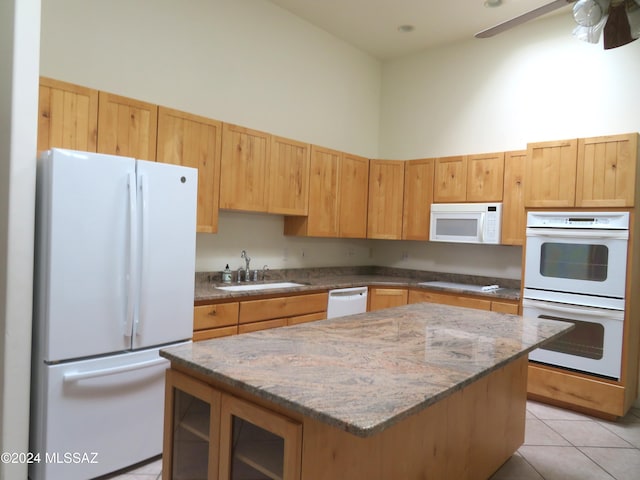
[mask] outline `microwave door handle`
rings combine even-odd
[[[484,234],[485,228],[484,230],[485,216],[485,212],[481,212],[483,213],[480,213],[479,228],[479,235],[480,243],[484,243]]]

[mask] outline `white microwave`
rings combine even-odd
[[[450,204],[431,204],[430,241],[436,241],[460,243],[500,244],[501,231],[502,203],[460,203]]]

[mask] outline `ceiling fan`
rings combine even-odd
[[[577,25],[572,34],[580,39],[593,43],[597,43],[602,32],[604,49],[616,48],[627,44],[640,37],[640,0],[555,0],[476,34],[475,38],[488,38],[528,21],[569,5],[573,3],[573,16]],[[500,4],[501,0],[487,0],[487,5],[496,6]]]

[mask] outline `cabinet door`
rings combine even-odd
[[[525,184],[525,207],[573,207],[575,203],[575,191],[577,152],[577,139],[570,140],[534,143],[528,144],[525,171],[525,176],[527,180]]]
[[[365,158],[349,154],[343,154],[341,161],[339,179],[340,177],[339,195],[340,199],[339,218],[339,236],[342,238],[366,238],[367,234],[367,216],[368,194],[369,168],[369,160]]]
[[[339,231],[338,227],[339,185],[340,177],[339,170],[342,154],[338,151],[312,146],[311,157],[309,207],[307,235],[323,237],[337,237]]]
[[[223,125],[222,146],[220,192],[220,208],[238,210],[263,212],[267,210],[267,199],[265,191],[267,168],[270,147],[269,134],[226,123]]]
[[[409,304],[425,302],[472,308],[490,311],[491,309],[491,300],[457,294],[443,293],[426,290],[410,290],[408,297],[408,302]]]
[[[369,194],[367,224],[367,237],[381,239],[401,239],[402,233],[403,200],[404,188],[404,161],[378,160],[371,160],[369,172]]]
[[[526,215],[524,204],[524,176],[526,157],[526,150],[505,153],[504,178],[504,192],[502,216],[502,238],[501,243],[509,245],[523,245],[525,237]]]
[[[98,123],[98,133],[97,152],[132,157],[137,159],[156,160],[157,120],[158,106],[129,98],[115,95],[104,92],[99,92]]]
[[[467,156],[467,175],[466,202],[501,202],[503,198],[504,162],[504,152],[496,153]]]
[[[91,89],[43,77],[41,77],[39,88],[38,121],[38,134],[37,145],[38,151],[42,151],[57,147],[61,148],[95,152],[97,147],[98,105],[98,91]]]
[[[633,207],[634,203],[638,156],[638,133],[628,135],[606,136],[578,140],[578,152],[576,190],[576,207]]]
[[[467,160],[465,156],[454,156],[435,159],[434,194],[434,202],[440,203],[461,202],[466,202],[467,174]]]
[[[238,480],[248,478],[257,478],[291,480],[299,480],[301,476],[302,438],[302,424],[279,414],[227,394],[222,394],[220,424],[220,448],[219,479]]]
[[[166,373],[165,392],[165,405],[163,459],[163,480],[186,478],[211,479],[218,478],[220,437],[220,422],[221,394],[206,384],[169,368]]]
[[[408,290],[400,288],[392,288],[370,287],[368,300],[369,302],[368,311],[374,311],[397,306],[406,305],[408,300]]]
[[[198,169],[198,189],[197,232],[216,233],[218,225],[218,209],[220,165],[221,133],[222,126],[221,122],[162,107],[159,107],[158,119],[157,161],[161,162],[186,166]]]
[[[433,201],[434,165],[434,159],[425,159],[421,160],[410,160],[405,163],[404,190],[403,221],[403,231],[402,238],[406,240],[429,240],[430,214],[430,207]]]
[[[310,145],[281,137],[271,136],[270,159],[268,166],[268,178],[267,182],[268,198],[268,212],[289,215],[306,215],[308,211],[310,157]]]

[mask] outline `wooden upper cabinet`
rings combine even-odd
[[[38,118],[38,132],[37,145],[38,151],[44,151],[54,147],[84,151],[95,152],[97,147],[98,107],[98,91],[88,88],[52,79],[41,77],[39,87]]]
[[[308,211],[309,183],[310,155],[311,145],[271,135],[270,156],[268,167],[267,187],[268,195],[267,211],[271,213],[290,215],[306,215]]]
[[[402,239],[403,200],[404,190],[404,161],[384,160],[371,160],[369,168],[369,192],[367,226],[367,238],[388,239]]]
[[[577,157],[577,139],[531,143],[527,147],[527,155],[525,167],[525,207],[541,207],[545,208],[564,207],[573,207],[575,203],[575,188]]]
[[[367,234],[368,183],[369,175],[369,159],[345,153],[340,160],[339,191],[340,202],[339,209],[339,236],[343,238],[366,238]]]
[[[98,136],[97,151],[102,153],[133,157],[138,159],[149,160],[156,160],[157,120],[158,106],[153,104],[104,92],[99,92]]]
[[[576,187],[576,207],[634,207],[635,187],[638,173],[637,169],[638,155],[638,133],[621,135],[596,137],[578,140]]]
[[[159,106],[158,118],[157,161],[166,163],[191,167],[198,169],[198,189],[197,232],[216,233],[218,228],[218,209],[222,123],[218,121]]]
[[[403,223],[403,229],[402,238],[406,240],[429,240],[430,216],[430,207],[433,202],[434,169],[435,159],[422,159],[405,161],[404,190]]]
[[[467,174],[467,163],[465,155],[439,158],[435,159],[434,188],[434,202],[441,203],[445,203],[466,202]]]
[[[328,237],[338,237],[339,231],[339,191],[341,152],[313,145],[311,150],[308,212],[308,216],[289,216],[285,218],[284,227],[284,234],[289,235]]]
[[[266,133],[231,124],[224,123],[222,137],[221,175],[220,192],[220,208],[238,210],[263,212],[267,210],[266,184],[267,164],[270,153],[270,136]]]
[[[523,245],[525,238],[526,214],[524,204],[524,195],[525,167],[527,152],[526,150],[505,152],[504,171],[504,193],[502,215],[501,243],[511,245]]]
[[[503,198],[504,172],[504,152],[475,155],[470,155],[466,157],[467,165],[467,175],[466,202],[501,202]]]

